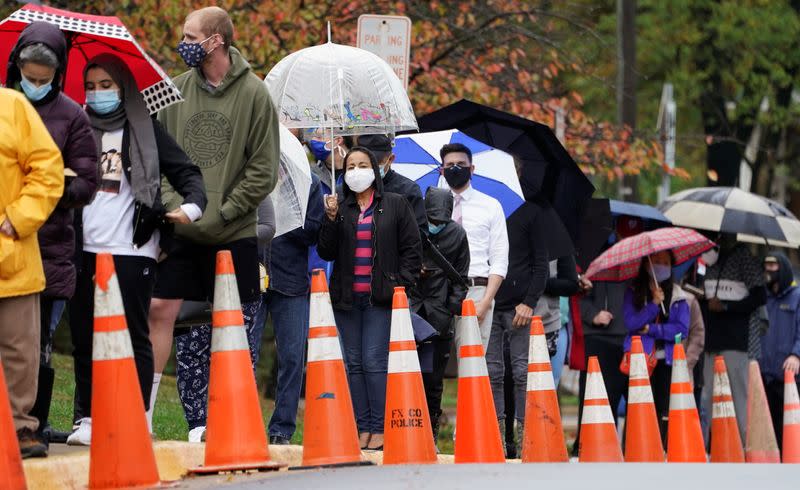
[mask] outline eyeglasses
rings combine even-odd
[[[451,162],[443,163],[442,166],[444,168],[451,168],[455,166],[461,167],[462,168],[467,169],[472,165],[468,162],[461,161],[459,162]]]

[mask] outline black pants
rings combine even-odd
[[[441,402],[443,391],[443,381],[446,367],[450,357],[452,338],[446,338],[442,339],[437,337],[432,341],[434,345],[433,362],[433,367],[431,373],[422,373],[423,382],[430,416],[432,421],[441,415]]]
[[[671,381],[672,366],[668,365],[662,358],[656,365],[651,376],[650,381],[654,399],[654,403],[661,433],[662,443],[666,447],[669,410],[670,391]]]
[[[586,336],[585,341],[585,353],[588,365],[588,357],[597,355],[611,409],[616,423],[618,409],[621,398],[627,395],[628,379],[619,369],[624,353],[623,347],[624,337],[620,336]],[[578,418],[579,422],[578,430],[573,450],[573,456],[578,454],[580,438],[580,421],[582,417],[583,404],[587,374],[585,370],[580,372],[580,380],[579,397],[580,401]]]
[[[150,258],[133,256],[114,256],[114,264],[120,287],[127,325],[130,333],[141,390],[145,408],[149,407],[153,378],[153,353],[149,335],[148,314],[156,278],[156,261]],[[77,413],[87,417],[91,416],[92,362],[92,351],[94,311],[94,279],[97,255],[84,251],[81,258],[82,266],[77,277],[76,290],[69,307],[69,322],[74,349],[73,353],[76,388],[76,397]]]
[[[782,451],[784,403],[784,392],[785,386],[782,379],[769,381],[763,379],[765,391],[777,441],[779,447]],[[798,388],[800,391],[800,383],[798,383]]]

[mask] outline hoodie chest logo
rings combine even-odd
[[[203,169],[213,167],[224,161],[228,155],[232,134],[232,125],[226,116],[221,113],[213,111],[203,111],[192,116],[187,122],[184,132],[182,145],[185,151],[196,165]]]

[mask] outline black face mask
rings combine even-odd
[[[471,177],[471,173],[470,169],[455,165],[444,169],[444,177],[451,189],[459,189],[465,186],[469,181]]]

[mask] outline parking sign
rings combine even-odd
[[[358,19],[358,26],[357,47],[371,52],[382,58],[391,66],[406,88],[408,87],[411,32],[411,21],[408,17],[402,16],[379,15],[363,14]]]

